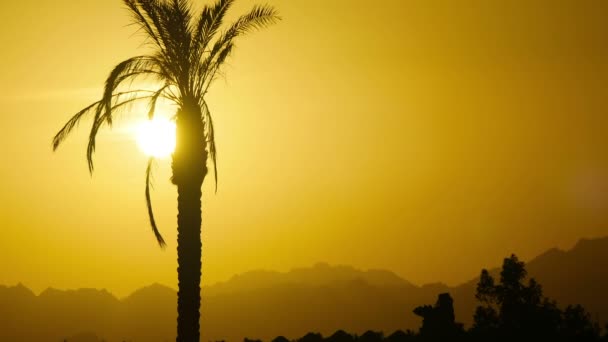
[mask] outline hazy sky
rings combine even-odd
[[[219,185],[217,196],[208,177],[203,203],[203,283],[214,283],[240,272],[259,268],[285,270],[322,261],[359,267],[389,269],[417,284],[439,281],[455,284],[472,278],[483,267],[498,265],[503,257],[513,252],[527,260],[551,247],[571,247],[579,238],[608,235],[608,2],[603,0],[533,1],[434,1],[272,0],[284,18],[280,24],[242,39],[226,70],[226,79],[217,82],[209,95],[217,130]],[[0,13],[0,284],[23,282],[38,292],[48,286],[61,288],[104,287],[120,295],[153,282],[176,285],[176,189],[170,184],[168,159],[157,170],[153,199],[161,229],[169,243],[166,251],[160,251],[148,226],[144,198],[145,157],[134,142],[131,127],[146,116],[143,111],[132,113],[99,138],[94,177],[88,175],[85,157],[88,122],[53,155],[50,139],[70,116],[99,97],[105,76],[116,63],[137,53],[141,42],[120,0],[46,1],[21,0],[6,2]],[[257,1],[241,0],[231,14],[242,13]]]

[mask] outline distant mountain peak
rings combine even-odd
[[[552,258],[558,257],[568,252],[558,248],[552,248],[548,250],[535,257],[533,260],[537,260],[535,261],[541,260],[547,258],[547,259]]]
[[[176,296],[176,290],[172,288],[162,284],[158,283],[151,283],[153,284],[138,289],[123,299],[123,301],[145,301],[150,300],[155,298],[172,297]]]
[[[581,238],[575,245],[572,249],[572,250],[583,249],[593,247],[601,247],[608,246],[608,236],[604,237],[598,238]]]
[[[0,290],[1,290],[12,293],[13,296],[20,298],[32,297],[36,297],[35,293],[30,289],[20,282],[14,286],[8,286],[0,285]]]
[[[302,267],[294,268],[286,272],[282,272],[262,270],[254,270],[239,274],[234,276],[227,281],[208,286],[202,291],[209,295],[216,295],[221,294],[257,290],[267,288],[272,288],[278,286],[299,286],[315,288],[315,287],[340,286],[345,284],[360,283],[365,283],[371,286],[383,287],[387,286],[396,287],[400,286],[411,287],[415,286],[390,271],[378,269],[372,269],[363,271],[347,265],[331,265],[325,262],[319,262],[310,267]]]

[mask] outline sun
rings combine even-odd
[[[175,123],[165,118],[159,118],[161,117],[145,121],[139,124],[136,129],[136,139],[140,148],[146,155],[159,158],[166,157],[172,154],[175,148],[176,140],[176,128]]]

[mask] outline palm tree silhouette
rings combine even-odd
[[[95,151],[97,133],[104,125],[111,126],[116,113],[135,101],[149,101],[148,117],[154,118],[156,104],[159,98],[168,99],[177,105],[176,120],[176,146],[172,158],[172,183],[178,187],[178,234],[177,238],[178,270],[178,310],[177,341],[199,341],[201,257],[201,187],[208,172],[207,161],[213,162],[216,190],[217,184],[216,152],[212,117],[204,97],[211,83],[218,77],[222,66],[234,48],[234,39],[253,30],[260,29],[281,20],[275,9],[269,6],[254,6],[250,12],[240,17],[224,30],[220,31],[226,13],[235,0],[218,0],[212,5],[206,5],[200,13],[194,13],[188,0],[122,0],[133,17],[133,21],[145,35],[147,44],[152,47],[150,54],[130,58],[116,65],[107,78],[102,98],[74,115],[54,137],[52,144],[54,151],[86,115],[93,115],[93,121],[88,140],[87,157],[89,172],[93,172],[93,155]],[[158,229],[155,221],[150,198],[150,176],[155,158],[151,157],[147,164],[145,195],[150,223],[154,234],[161,247],[165,247],[165,242]],[[121,84],[142,77],[152,77],[160,86],[153,90],[130,89],[126,91],[118,91]]]

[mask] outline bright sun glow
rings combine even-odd
[[[137,135],[137,142],[142,151],[147,155],[155,157],[168,157],[174,150],[176,142],[176,127],[174,122],[164,118],[156,118],[150,121],[145,121],[138,125],[136,133]]]

